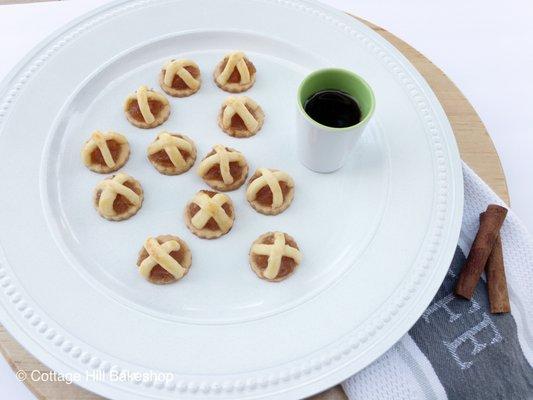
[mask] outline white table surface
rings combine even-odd
[[[437,65],[451,78],[470,101],[483,120],[495,143],[505,171],[514,210],[521,217],[528,228],[533,231],[533,53],[533,7],[529,0],[508,0],[504,3],[493,0],[440,0],[436,1],[418,0],[395,1],[391,0],[324,0],[324,2],[362,17],[383,27],[404,40],[420,51]],[[104,0],[67,0],[69,1],[13,5],[0,5],[0,80],[39,41],[70,20],[108,1]],[[23,400],[35,398],[25,386],[18,381],[5,360],[0,356],[0,391],[5,399]]]

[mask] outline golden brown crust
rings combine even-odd
[[[138,195],[140,200],[138,205],[132,204],[125,210],[123,212],[117,213],[114,215],[107,215],[103,213],[99,206],[99,200],[102,190],[96,187],[93,193],[93,203],[96,209],[101,216],[106,219],[112,221],[120,221],[128,219],[136,214],[140,209],[142,205],[144,199],[144,195],[142,187],[140,183],[134,178],[128,175],[128,179],[126,182],[131,189]],[[105,179],[106,180],[114,179],[115,175],[113,175]]]
[[[217,81],[216,83],[216,78],[220,72],[217,68],[214,73],[213,75],[215,79],[215,82],[219,88],[227,92],[236,94],[241,93],[246,91],[254,85],[255,81],[255,73],[251,78],[251,82],[247,84],[233,83],[227,83],[224,85],[220,85]]]
[[[225,107],[224,103],[219,112],[217,121],[220,128],[226,133],[230,136],[238,138],[245,138],[252,137],[260,131],[264,123],[265,115],[261,107],[259,106],[254,110],[249,110],[254,117],[258,123],[257,128],[251,131],[247,129],[241,129],[230,126],[226,128],[223,123],[223,114]]]
[[[215,145],[213,149],[204,157],[200,163],[198,171],[201,177],[207,185],[216,190],[225,192],[235,190],[242,186],[245,183],[249,170],[248,164],[243,154],[235,149],[228,147],[221,146],[228,152],[231,153],[236,153],[241,156],[240,158],[243,163],[239,177],[234,177],[234,181],[230,184],[226,184],[221,178],[213,179],[202,173],[203,161],[215,154],[215,149],[221,145]]]
[[[224,235],[228,233],[232,229],[235,218],[235,213],[233,203],[231,199],[226,195],[222,193],[218,193],[213,191],[202,190],[197,193],[197,195],[202,192],[207,193],[212,197],[217,194],[220,194],[226,197],[226,204],[228,204],[230,212],[229,216],[232,222],[230,227],[226,229],[210,229],[205,227],[199,228],[195,227],[192,223],[192,218],[195,216],[191,212],[191,205],[194,204],[194,199],[187,203],[184,212],[184,218],[186,225],[191,232],[197,236],[201,238],[208,239],[215,239]]]
[[[243,172],[240,178],[236,179],[232,184],[226,185],[223,181],[215,180],[204,179],[204,182],[212,188],[219,191],[224,192],[232,191],[237,189],[245,183],[249,169],[247,164],[243,168]]]
[[[259,244],[272,243],[275,232],[268,232],[259,236],[252,244],[250,248],[249,255],[249,263],[251,268],[256,274],[260,278],[267,281],[272,282],[279,282],[287,278],[292,275],[299,265],[299,263],[297,262],[290,263],[286,271],[281,270],[278,274],[274,279],[270,279],[264,276],[264,272],[266,268],[260,266],[257,261],[256,255],[252,253],[252,249],[255,244]],[[286,233],[283,233],[285,237],[286,243],[290,246],[298,250],[300,250],[294,238]]]
[[[114,172],[118,170],[124,166],[129,159],[130,153],[130,149],[128,144],[127,151],[124,152],[124,156],[120,158],[115,161],[115,167],[110,168],[103,164],[98,164],[94,163],[89,165],[86,165],[88,169],[94,172],[104,174]]]
[[[164,75],[165,73],[163,69],[159,75],[159,83],[163,91],[172,97],[176,97],[181,98],[190,96],[194,94],[200,90],[201,86],[201,75],[196,78],[200,83],[198,87],[194,89],[188,88],[182,89],[178,89],[168,86],[164,84]]]
[[[164,165],[163,163],[159,162],[152,156],[148,154],[147,158],[150,162],[161,174],[168,175],[179,175],[184,173],[191,169],[194,164],[196,160],[197,154],[197,150],[194,142],[188,136],[181,134],[171,134],[171,136],[181,138],[185,140],[191,144],[192,150],[189,154],[185,159],[186,163],[185,167],[181,169],[173,165]],[[155,143],[159,137],[158,135],[152,143]]]
[[[213,73],[213,77],[216,84],[219,88],[227,92],[232,93],[240,93],[246,91],[254,85],[256,78],[256,72],[254,66],[254,70],[250,75],[250,82],[246,84],[228,82],[224,84],[220,84],[217,80],[218,76],[220,75],[224,68],[225,64],[225,59],[222,59],[217,65]],[[253,63],[246,58],[244,59],[253,66]]]
[[[258,212],[265,215],[277,215],[281,213],[287,209],[291,204],[294,198],[295,186],[291,179],[290,185],[288,185],[288,190],[283,196],[283,201],[280,207],[273,207],[272,205],[268,205],[262,204],[253,197],[247,194],[247,199],[252,208]],[[261,176],[261,174],[258,169],[250,178],[248,182],[248,189],[252,182]],[[274,169],[270,169],[271,172],[276,172],[280,170]]]
[[[179,251],[170,253],[180,264],[185,270],[183,275],[181,278],[177,279],[171,274],[158,264],[151,271],[148,280],[155,284],[165,284],[175,282],[182,279],[189,271],[192,264],[192,254],[188,246],[185,241],[178,237],[173,235],[161,235],[155,238],[158,243],[162,244],[168,241],[174,240],[180,244],[180,248]],[[143,246],[139,253],[136,265],[140,267],[142,261],[146,259],[149,255],[144,246]]]
[[[98,173],[110,173],[116,171],[125,165],[129,158],[130,154],[130,146],[125,136],[115,132],[102,133],[97,131],[86,141],[81,153],[84,164],[92,171]],[[105,162],[102,156],[99,148],[95,146],[95,135],[99,135],[106,143],[115,165],[110,167]],[[93,159],[93,152],[97,152],[100,154],[98,162]],[[108,145],[113,144],[111,147]]]
[[[124,112],[129,122],[135,126],[144,129],[149,129],[154,128],[164,123],[169,118],[170,112],[170,104],[165,96],[151,89],[147,89],[145,86],[141,86],[136,92],[129,95],[124,102]],[[132,113],[132,107],[135,107],[134,101],[139,108],[137,97],[137,93],[139,93],[141,89],[145,91],[148,98],[148,103],[150,101],[159,103],[158,111],[154,115],[154,122],[149,123],[144,120],[136,119]]]
[[[166,104],[159,112],[155,118],[154,122],[149,124],[143,121],[139,121],[132,117],[128,111],[125,111],[125,115],[130,123],[135,126],[142,129],[149,129],[154,128],[162,124],[168,120],[170,113],[170,105]]]
[[[285,198],[282,206],[274,209],[270,207],[262,205],[256,202],[249,202],[250,205],[258,212],[265,215],[270,215],[274,216],[279,214],[286,210],[291,204],[294,196],[294,188],[292,188]]]

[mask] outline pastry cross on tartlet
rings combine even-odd
[[[190,169],[196,160],[196,148],[193,141],[185,135],[179,134],[173,134],[166,132],[162,132],[157,137],[149,146],[147,150],[148,159],[160,173],[168,175],[175,175],[183,173]]]
[[[248,173],[248,165],[245,158],[241,153],[234,149],[217,144],[213,148],[200,163],[198,169],[198,175],[210,186],[215,189],[222,191],[227,191],[234,190],[241,186],[245,181]]]
[[[163,90],[168,94],[175,97],[184,97],[189,96],[195,93],[199,90],[201,85],[200,70],[198,66],[194,61],[187,59],[183,59],[179,60],[172,60],[166,63],[161,72],[159,78],[159,82]]]
[[[138,127],[145,129],[157,127],[166,121],[170,114],[170,106],[166,97],[162,94],[150,89],[143,85],[134,93],[128,96],[124,104],[124,112],[129,122]]]
[[[247,200],[254,209],[262,214],[271,215],[276,215],[287,209],[291,203],[294,197],[294,181],[287,173],[278,170],[265,168],[260,168],[252,175],[249,181],[246,193]]]
[[[94,131],[89,139],[85,144],[81,153],[84,164],[92,171],[100,173],[107,173],[115,171],[119,169],[125,164],[129,157],[130,153],[130,148],[127,139],[121,134],[114,132],[103,133],[99,131]]]
[[[274,282],[283,280],[293,273],[295,269],[301,262],[301,255],[298,246],[293,238],[287,234],[282,232],[269,232],[262,235],[254,241],[251,247],[249,255],[249,260],[253,271],[262,279]]]
[[[101,216],[109,220],[116,221],[127,219],[136,214],[142,205],[143,199],[143,191],[139,181],[128,175],[123,173],[119,173],[101,181],[95,188],[94,193],[94,203],[95,207]]]
[[[192,255],[190,250],[186,243],[177,236],[167,235],[162,235],[155,238],[149,237],[145,242],[143,247],[140,252],[137,262],[140,274],[152,283],[161,284],[170,283],[178,280],[187,274],[192,263]]]
[[[232,228],[234,220],[234,211],[233,204],[230,198],[225,194],[201,189],[187,205],[185,209],[184,216],[187,227],[196,235],[201,238],[212,239],[217,238],[227,233]]]
[[[252,62],[248,60],[248,59],[243,52],[238,51],[227,54],[221,62],[217,66],[214,72],[215,83],[222,89],[228,92],[239,93],[248,90],[255,83],[256,69]]]
[[[248,97],[244,96],[230,96],[223,103],[219,112],[218,123],[221,129],[230,136],[241,138],[249,137],[255,135],[261,128],[265,118],[263,110],[255,101]]]

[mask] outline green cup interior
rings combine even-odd
[[[315,71],[306,77],[302,82],[298,90],[298,103],[301,110],[310,120],[317,124],[327,128],[337,130],[350,129],[354,126],[343,128],[334,128],[323,125],[315,121],[305,113],[304,106],[307,99],[316,92],[329,89],[339,90],[349,94],[356,99],[361,111],[361,120],[356,126],[365,122],[369,119],[373,112],[375,105],[375,100],[373,92],[369,85],[361,77],[354,73],[347,70],[336,68],[329,68]]]

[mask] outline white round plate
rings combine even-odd
[[[425,81],[391,45],[355,19],[312,1],[284,0],[163,0],[118,1],[81,18],[49,38],[21,62],[0,88],[0,150],[2,191],[0,213],[0,322],[35,356],[55,370],[73,377],[85,388],[114,399],[168,398],[295,399],[316,393],[343,380],[376,359],[410,328],[434,295],[448,267],[457,242],[462,212],[462,176],[457,148],[446,116]],[[194,171],[175,177],[159,175],[146,159],[146,147],[161,129],[186,133],[197,143],[200,159],[218,142],[242,150],[252,169],[264,166],[286,170],[296,181],[295,201],[287,211],[273,218],[255,213],[245,200],[244,187],[229,194],[236,206],[236,223],[229,234],[215,241],[200,240],[188,231],[181,216],[184,206],[197,190],[206,187]],[[332,174],[314,174],[300,165],[295,156],[296,87],[307,73],[323,66],[347,67],[366,78],[376,93],[376,115],[346,167]],[[79,159],[82,144],[95,129],[119,131],[127,136],[133,154],[122,170],[136,177],[144,186],[145,202],[138,215],[120,223],[105,221],[93,210],[92,189],[103,176],[88,171]],[[221,103],[228,95],[213,84],[212,70],[227,51],[244,50],[257,67],[257,83],[246,93],[260,103],[267,117],[263,129],[251,139],[234,139],[221,132],[215,120]],[[170,119],[158,129],[140,130],[127,123],[122,111],[123,99],[143,83],[158,89],[157,76],[164,61],[173,57],[193,58],[200,65],[203,81],[200,92],[186,99],[169,98],[172,109]],[[194,257],[190,273],[180,282],[164,286],[152,285],[140,277],[134,262],[146,236],[175,233],[189,243]],[[266,230],[284,230],[298,240],[304,259],[296,273],[284,282],[274,284],[258,279],[248,266],[248,252],[251,242]]]

